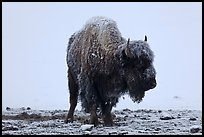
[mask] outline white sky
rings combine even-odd
[[[119,29],[125,38],[129,38],[133,40],[144,39],[144,35],[148,35],[148,41],[155,55],[154,65],[157,72],[157,87],[147,92],[143,100],[140,104],[134,104],[126,95],[124,100],[121,98],[115,109],[121,109],[125,108],[136,109],[142,108],[147,109],[197,109],[202,110],[202,3],[198,2],[194,3],[190,2],[186,3],[166,3],[151,3],[147,2],[143,3],[139,2],[127,3],[113,2],[93,3],[89,2],[83,3],[76,3],[64,2],[57,3],[53,2],[49,3],[25,3],[21,2],[17,3],[7,3],[3,2],[2,5],[2,110],[6,107],[25,107],[29,106],[33,109],[68,109],[69,105],[68,100],[67,71],[66,60],[66,50],[68,39],[75,31],[79,30],[90,17],[100,15],[109,17],[113,19],[117,22]],[[81,108],[79,103],[77,109]]]

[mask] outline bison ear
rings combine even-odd
[[[147,36],[145,34],[145,38],[144,41],[147,42]]]

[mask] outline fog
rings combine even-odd
[[[66,50],[69,37],[76,31],[82,28],[84,24],[90,17],[100,15],[110,17],[116,21],[119,29],[124,37],[133,40],[144,39],[144,35],[147,35],[149,44],[155,55],[154,66],[157,72],[157,88],[147,91],[143,101],[139,104],[134,104],[126,94],[120,101],[114,109],[121,109],[125,108],[134,109],[142,108],[149,109],[202,109],[202,3],[196,2],[169,3],[131,2],[126,3],[117,2],[113,3],[109,2],[98,3],[86,2],[88,3],[78,2],[77,3],[65,2],[35,3],[31,2],[27,3],[21,2],[17,3],[7,2],[3,2],[2,5],[2,111],[7,107],[30,107],[33,109],[68,109],[69,105],[69,95],[67,81]],[[80,110],[80,102],[76,108]]]

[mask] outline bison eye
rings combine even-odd
[[[137,68],[139,72],[143,72],[144,71],[149,67],[150,67],[151,63],[151,62],[146,61],[148,62],[143,61],[139,61],[139,62],[136,67]]]
[[[147,68],[151,65],[151,61],[150,60],[146,60],[145,62],[144,60],[144,67]]]

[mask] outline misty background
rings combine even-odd
[[[149,44],[155,55],[154,64],[157,74],[157,87],[151,90],[147,91],[143,100],[139,105],[132,102],[128,95],[121,97],[115,109],[121,109],[128,108],[133,110],[140,109],[195,109],[202,110],[202,2],[184,2],[180,3],[176,2],[153,3],[149,2],[141,3],[143,2],[101,2],[103,3],[84,2],[65,2],[36,3],[32,2],[27,3],[21,2],[17,3],[13,2],[3,2],[2,5],[2,111],[7,107],[31,107],[31,109],[64,109],[68,110],[69,104],[69,96],[67,80],[66,50],[69,37],[76,31],[82,28],[86,21],[93,16],[106,16],[116,21],[119,29],[123,36],[132,40],[144,39],[144,35],[147,35]],[[79,102],[76,109],[81,109],[80,102]]]

